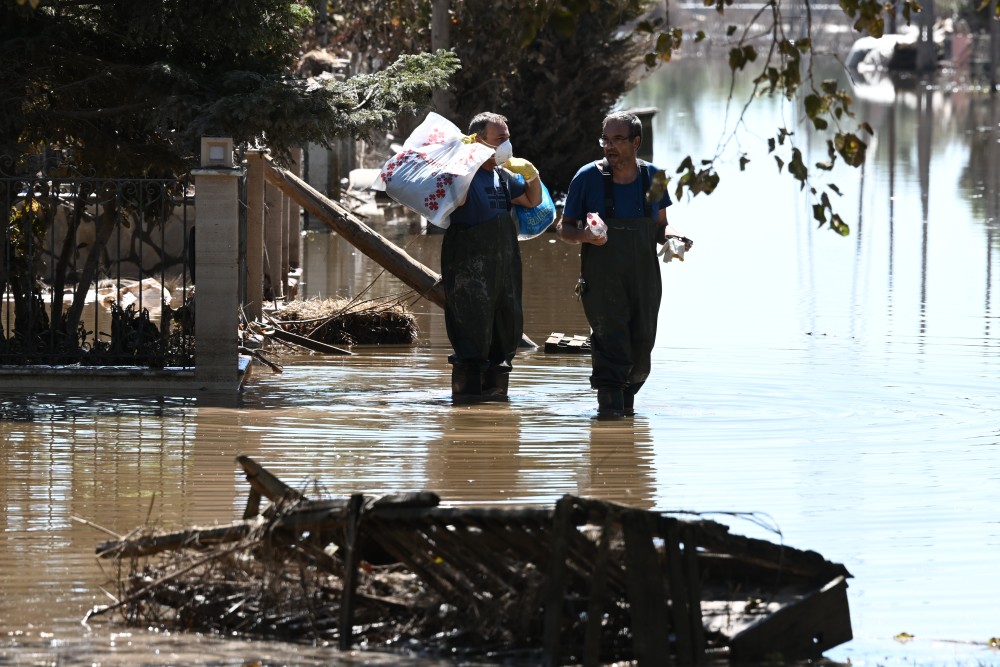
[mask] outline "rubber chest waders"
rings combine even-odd
[[[508,210],[492,221],[470,226],[453,224],[446,230],[442,244],[441,266],[443,283],[446,295],[445,320],[447,333],[454,351],[448,360],[454,365],[453,376],[466,377],[460,392],[477,394],[497,379],[490,376],[509,374],[512,360],[519,346],[523,329],[521,258],[516,235],[516,225],[510,210],[510,197],[502,175],[500,181],[506,195]],[[486,385],[479,384],[485,373]],[[498,381],[506,384],[504,376]]]
[[[640,162],[640,184],[645,216],[640,218],[615,218],[610,172],[603,168],[605,186],[608,242],[603,245],[584,244],[581,250],[582,277],[585,284],[582,296],[582,303],[591,328],[592,367],[591,386],[596,389],[624,390],[627,404],[649,376],[651,365],[651,353],[655,342],[658,313],[662,291],[659,262],[656,253],[658,226],[652,216],[651,205],[644,200],[650,181],[648,166]]]

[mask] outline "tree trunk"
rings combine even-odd
[[[117,224],[118,202],[113,187],[104,192],[105,202],[95,219],[97,227],[94,244],[90,249],[79,277],[72,304],[66,315],[66,326],[65,330],[68,335],[75,335],[78,326],[85,306],[87,296],[91,288],[96,285],[100,259]]]

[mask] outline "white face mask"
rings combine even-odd
[[[495,159],[497,164],[501,165],[507,162],[513,156],[511,141],[506,140],[495,149]]]

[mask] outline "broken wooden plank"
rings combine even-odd
[[[582,663],[584,667],[598,667],[600,659],[600,642],[602,630],[604,611],[609,602],[607,581],[610,562],[611,541],[614,525],[612,513],[608,513],[602,526],[597,558],[594,565],[594,571],[590,589],[590,599],[588,603]]]
[[[343,540],[345,553],[344,558],[344,574],[338,628],[338,644],[341,651],[349,650],[352,644],[353,624],[353,616],[356,602],[355,598],[357,586],[358,570],[360,563],[359,534],[364,502],[364,496],[360,494],[353,494],[350,499],[344,530]]]
[[[128,536],[120,540],[113,540],[98,544],[95,551],[99,558],[133,558],[151,555],[165,551],[184,548],[205,548],[229,542],[236,542],[245,538],[250,534],[251,524],[245,522],[227,526],[204,528],[193,527],[180,531],[165,534]]]
[[[648,667],[674,664],[669,641],[669,624],[666,604],[668,600],[660,573],[657,554],[653,542],[652,517],[639,509],[622,513],[621,520],[625,545],[625,567],[628,580],[628,601],[635,658],[639,667]]]
[[[742,661],[761,660],[767,656],[783,655],[786,659],[819,658],[824,651],[853,639],[847,594],[846,577],[838,576],[821,589],[772,613],[730,639],[729,648],[732,658]]]
[[[408,253],[371,228],[352,212],[341,204],[327,197],[300,178],[275,163],[272,158],[268,157],[264,159],[269,168],[264,170],[265,179],[318,219],[335,231],[364,254],[372,259],[421,295],[439,306],[444,306],[445,295],[439,275],[411,257]]]
[[[560,643],[562,632],[562,620],[566,578],[569,531],[575,529],[571,522],[571,515],[573,507],[573,500],[571,496],[565,495],[557,501],[552,524],[552,540],[550,548],[550,560],[547,573],[548,577],[547,589],[544,596],[543,663],[544,667],[553,667],[560,664]]]
[[[701,626],[700,601],[697,607],[693,608],[689,605],[690,596],[688,590],[691,582],[685,567],[682,549],[686,549],[687,545],[681,546],[681,533],[678,521],[669,522],[662,536],[664,543],[666,579],[669,583],[668,590],[671,602],[668,608],[671,625],[674,630],[676,653],[679,664],[687,665],[700,663],[703,648],[695,645],[693,626]]]
[[[245,476],[254,491],[274,502],[286,500],[299,500],[305,496],[280,480],[251,458],[244,455],[238,455],[235,460],[245,472]]]
[[[354,353],[327,343],[309,338],[286,330],[282,328],[279,323],[273,321],[273,326],[267,329],[267,333],[262,335],[269,336],[283,342],[299,346],[312,351],[323,353],[341,355],[353,355]]]

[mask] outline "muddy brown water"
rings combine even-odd
[[[989,639],[1000,636],[1000,520],[1000,343],[997,323],[1000,288],[1000,116],[993,101],[936,84],[927,88],[858,89],[859,103],[878,131],[867,170],[837,176],[852,235],[843,239],[813,224],[808,200],[770,168],[740,174],[731,161],[716,195],[679,201],[669,215],[696,243],[685,262],[662,265],[664,295],[652,377],[639,396],[634,421],[595,423],[587,357],[524,349],[516,359],[509,405],[451,407],[442,314],[423,302],[413,304],[422,334],[413,346],[355,349],[355,356],[285,355],[282,375],[259,366],[234,407],[173,398],[113,399],[4,395],[0,403],[0,662],[11,664],[433,664],[422,659],[123,627],[106,619],[80,624],[90,607],[107,603],[108,574],[94,558],[94,545],[116,534],[150,523],[167,528],[228,522],[241,515],[248,488],[233,459],[248,454],[290,483],[332,495],[431,489],[448,504],[550,504],[567,492],[644,507],[706,515],[741,533],[818,551],[852,571],[849,592],[855,639],[826,655],[856,665],[1000,665]],[[629,105],[661,107],[655,121],[655,161],[666,164],[714,149],[723,117],[726,81],[689,63],[683,71],[666,70],[629,96]],[[549,333],[586,334],[586,322],[572,292],[578,266],[577,250],[545,235],[524,243],[526,334],[540,344]],[[304,297],[352,296],[372,284],[370,295],[399,294],[401,286],[336,236],[312,231],[306,237]],[[379,230],[436,270],[441,236],[417,234],[406,224],[386,224]],[[776,108],[763,105],[750,122],[773,123]]]

